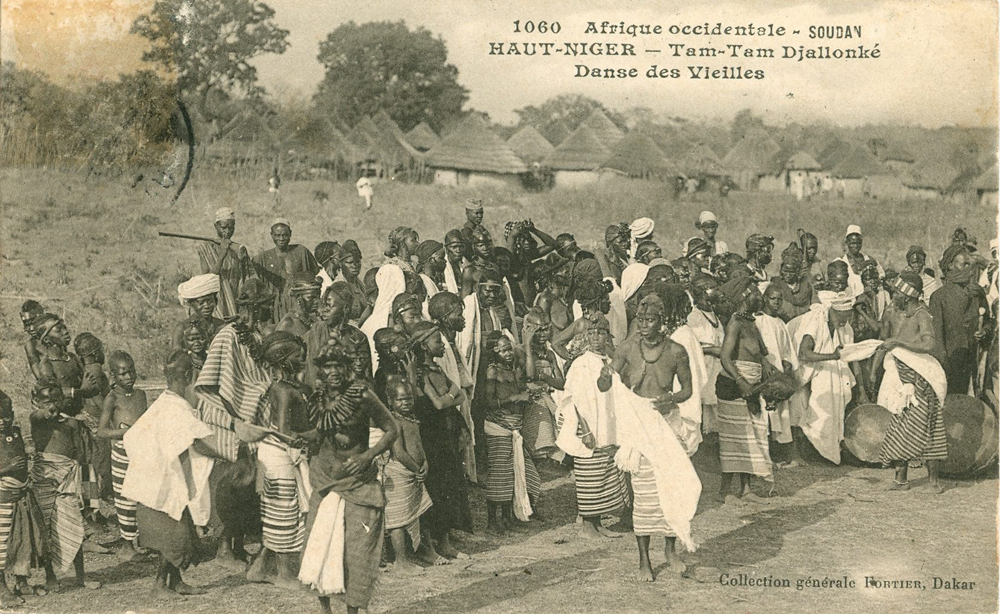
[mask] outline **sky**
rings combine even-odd
[[[422,26],[443,37],[462,84],[470,91],[468,106],[488,113],[495,121],[515,122],[514,109],[542,103],[551,96],[573,92],[590,96],[617,110],[643,105],[660,114],[700,120],[727,119],[746,107],[773,124],[822,120],[843,125],[878,123],[979,126],[997,124],[997,3],[991,0],[918,1],[914,0],[795,2],[780,0],[638,2],[634,0],[454,0],[438,1],[366,0],[360,3],[319,0],[267,0],[275,10],[278,25],[290,31],[290,47],[284,54],[255,60],[262,85],[277,96],[310,96],[325,72],[316,58],[320,41],[341,23],[404,19],[410,26]],[[2,58],[49,73],[58,81],[114,75],[138,67],[144,41],[126,33],[133,17],[151,7],[151,0],[64,0],[54,12],[50,0],[5,0],[2,5],[0,36]],[[794,37],[745,39],[663,35],[646,37],[583,34],[588,21],[670,25],[771,23],[803,31]],[[545,42],[631,42],[638,51],[637,57],[490,57],[489,42]],[[765,71],[763,80],[646,79],[644,74],[651,65],[680,69],[686,77],[688,65],[737,66]],[[731,42],[775,49],[776,59],[693,59],[670,57],[669,43],[719,47]],[[877,43],[882,56],[876,60],[820,60],[800,62],[780,58],[783,46],[873,47]],[[861,25],[863,37],[850,40],[810,40],[805,36],[810,25]],[[577,62],[591,66],[638,69],[639,79],[575,78]],[[560,34],[514,34],[513,21],[559,21]]]

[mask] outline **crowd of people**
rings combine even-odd
[[[355,240],[323,241],[312,250],[292,242],[292,222],[277,218],[269,228],[275,246],[253,257],[235,241],[236,215],[226,207],[215,212],[216,241],[199,243],[200,273],[177,288],[189,316],[175,326],[164,368],[167,389],[152,402],[137,385],[134,360],[122,350],[105,356],[102,341],[88,332],[72,338],[64,321],[31,300],[22,306],[27,360],[37,382],[31,396],[29,457],[7,395],[0,395],[0,566],[15,582],[0,582],[0,606],[18,602],[33,568],[44,567],[47,591],[58,590],[57,571],[75,570],[74,582],[88,586],[82,552],[104,548],[91,537],[102,499],[113,499],[122,545],[160,558],[153,588],[165,598],[200,592],[180,576],[199,556],[199,541],[210,533],[217,542],[216,560],[245,571],[247,580],[315,591],[325,612],[340,593],[350,613],[368,607],[381,563],[401,572],[468,557],[453,543],[454,531],[473,532],[469,489],[481,488],[487,505],[487,531],[503,534],[538,517],[542,464],[572,468],[582,539],[637,536],[640,580],[654,581],[649,538],[663,536],[669,570],[684,572],[680,546],[694,550],[691,523],[703,490],[690,458],[703,443],[718,448],[723,504],[760,497],[752,483],[773,484],[775,467],[796,467],[809,449],[839,464],[848,404],[878,403],[896,415],[881,447],[880,462],[896,470],[886,487],[908,490],[908,466],[923,461],[930,493],[944,490],[937,468],[949,456],[941,410],[947,392],[976,394],[996,384],[997,243],[985,257],[960,229],[933,271],[919,245],[908,249],[905,270],[891,271],[865,253],[861,227],[846,227],[843,255],[824,263],[816,235],[802,231],[780,251],[780,265],[773,267],[774,238],[753,233],[740,254],[718,238],[719,219],[705,210],[679,256],[670,260],[650,218],[607,226],[603,248],[584,251],[570,233],[548,235],[529,220],[506,222],[500,247],[483,224],[482,201],[469,200],[464,225],[422,242],[416,230],[402,226],[390,232],[382,263],[363,272],[363,256]],[[257,533],[262,549],[252,558],[244,546]]]

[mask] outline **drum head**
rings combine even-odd
[[[860,461],[868,463],[877,463],[881,447],[887,431],[894,418],[893,414],[886,409],[876,404],[857,405],[845,418],[844,431],[844,444],[848,451]]]
[[[941,474],[950,477],[960,477],[971,476],[983,470],[996,460],[998,443],[997,421],[993,412],[985,403],[971,396],[958,394],[949,394],[946,398],[942,414],[948,443],[948,458],[941,467]]]

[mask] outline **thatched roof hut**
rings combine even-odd
[[[615,125],[600,109],[596,109],[577,127],[588,127],[594,134],[602,145],[607,148],[611,148],[624,137],[624,132]]]
[[[864,147],[855,147],[852,152],[833,167],[832,172],[833,177],[844,179],[857,179],[881,175],[892,175],[892,170],[880,162],[877,157]]]
[[[769,161],[780,150],[780,146],[765,132],[749,132],[731,148],[722,161],[725,167],[733,171],[744,171],[763,174],[767,170]]]
[[[523,161],[494,133],[490,131],[482,117],[474,113],[469,115],[446,136],[442,138],[440,143],[427,153],[427,164],[431,167],[469,171],[508,174],[524,173],[528,170]]]
[[[556,149],[535,127],[529,125],[522,128],[507,140],[507,144],[521,159],[530,164],[541,162]]]
[[[837,139],[827,144],[819,153],[816,159],[824,169],[831,169],[854,151],[854,146],[844,141]]]
[[[930,190],[943,193],[950,187],[961,174],[961,171],[944,160],[936,160],[930,159],[917,163],[903,178],[902,182],[907,187],[919,190]]]
[[[417,150],[425,152],[431,149],[439,143],[441,139],[426,122],[421,122],[409,132],[405,136],[407,141]]]
[[[822,165],[816,161],[814,157],[805,151],[798,151],[789,158],[783,165],[783,170],[795,170],[816,171],[822,169]]]
[[[668,159],[675,161],[678,159],[692,147],[692,143],[675,127],[658,125],[648,125],[639,130],[651,138]]]
[[[665,177],[676,175],[677,170],[651,138],[641,133],[632,131],[628,134],[611,149],[610,156],[604,162],[602,167],[618,171],[632,177],[648,177],[652,176]]]
[[[559,119],[549,123],[540,130],[543,135],[553,146],[557,146],[563,142],[572,132],[563,120]]]
[[[546,165],[555,170],[576,170],[585,171],[595,170],[609,157],[610,151],[601,142],[590,127],[582,125],[559,145],[545,161]]]
[[[683,174],[691,175],[710,176],[722,177],[727,176],[729,172],[715,152],[704,144],[700,143],[690,148],[681,156],[674,161]]]

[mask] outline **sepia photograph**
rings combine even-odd
[[[359,4],[310,0],[3,0],[0,20],[0,611],[48,614],[355,614],[928,613],[998,613],[998,398],[1000,394],[1000,170],[1000,7],[995,0],[678,0],[655,2],[596,0],[370,0]]]

